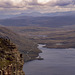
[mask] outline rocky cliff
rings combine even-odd
[[[32,41],[27,38],[24,37],[20,35],[5,27],[1,27],[0,25],[0,36],[4,38],[8,38],[9,40],[9,37],[11,41],[16,44],[17,47],[20,52],[21,53],[22,53],[24,57],[24,61],[26,62],[32,60],[33,60],[38,56],[41,51],[37,48],[37,43],[36,43]]]
[[[23,71],[22,72],[23,65],[24,63],[22,54],[20,54],[16,47],[13,43],[11,43],[10,39],[0,38],[0,75],[25,75]]]

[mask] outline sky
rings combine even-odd
[[[29,13],[33,12],[48,13],[60,12],[75,11],[75,0],[0,0],[0,17],[7,15],[6,16],[14,15],[18,15],[22,13]]]

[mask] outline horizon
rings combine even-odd
[[[13,17],[18,16],[23,16],[21,15],[25,16],[23,15],[32,16],[30,15],[35,16],[56,16],[56,15],[60,16],[65,14],[66,15],[74,15],[75,11],[75,0],[65,0],[67,1],[63,0],[62,1],[60,0],[15,0],[17,1],[13,0],[5,0],[7,1],[3,0],[0,0],[0,19]]]

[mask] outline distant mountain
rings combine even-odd
[[[10,14],[6,15],[7,14],[3,15],[5,14],[0,14],[0,19],[13,18],[14,17],[23,16],[27,16],[38,17],[42,17],[47,16],[48,17],[61,16],[69,16],[67,15],[71,16],[75,16],[75,11],[70,11],[62,12],[58,12],[46,13],[34,12],[26,11],[26,12],[18,14],[13,13],[15,14],[13,15]]]
[[[69,11],[65,12],[58,12],[46,13],[34,12],[28,12],[22,13],[18,15],[14,15],[17,16],[28,16],[37,17],[41,17],[44,16],[42,17],[46,16],[50,17],[59,16],[66,16],[70,15],[71,16],[75,16],[75,11]],[[10,15],[10,17],[11,17],[11,16]]]
[[[75,11],[70,11],[66,12],[60,12],[48,13],[44,13],[43,16],[51,16],[49,17],[58,16],[75,16]]]
[[[70,25],[75,25],[75,16],[69,15],[71,16],[57,16],[51,17],[45,16],[39,17],[25,16],[21,16],[13,18],[0,20],[0,24],[2,25],[9,26],[38,26],[51,27],[58,27]]]

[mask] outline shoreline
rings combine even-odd
[[[56,48],[52,47],[54,48],[50,47],[46,47],[46,44],[36,44],[38,45],[37,48],[41,50],[41,48],[45,48],[52,49],[75,49],[75,48]],[[37,54],[39,55],[33,59],[27,60],[29,61],[24,61],[25,63],[36,60],[44,60],[44,58],[40,57],[39,58],[40,54],[40,53]],[[42,50],[41,53],[43,53]]]
[[[47,46],[48,45],[44,43],[41,43],[37,45],[45,45],[42,47],[52,49],[64,49],[75,48],[75,47],[64,47],[67,45],[59,45]]]

